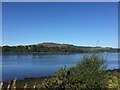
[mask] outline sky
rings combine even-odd
[[[36,44],[44,42],[52,42],[59,43],[72,44],[80,46],[94,46],[99,45],[103,47],[118,47],[118,4],[115,2],[105,2],[101,3],[89,2],[84,2],[86,3],[81,2],[77,3],[73,2],[60,2],[62,3],[48,2],[31,3],[26,2],[20,3],[4,2],[2,5],[2,25],[3,23],[2,30],[2,45],[9,45],[13,46],[18,45],[23,45]]]

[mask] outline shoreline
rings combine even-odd
[[[32,80],[42,79],[51,78],[55,76],[53,75],[54,76],[47,75],[49,76],[45,76],[35,77],[26,77],[22,79],[18,79],[17,81],[21,81]],[[120,67],[119,69],[115,69],[109,70],[111,69],[107,70],[105,71],[107,72],[112,72],[110,73],[115,72],[119,72],[120,74]],[[5,80],[1,82],[8,83],[10,81],[14,81],[12,80]]]
[[[27,88],[31,88],[31,89],[35,86],[37,89],[38,87],[38,85],[43,85],[43,83],[46,79],[50,79],[55,77],[53,76],[48,76],[44,77],[40,77],[36,78],[38,77],[34,78],[30,77],[32,78],[25,78],[22,80],[12,80],[9,82],[3,82],[3,87],[4,89],[3,90],[5,89],[6,90],[6,89],[10,83],[10,86],[14,81],[15,83],[15,85],[16,87],[22,89],[27,83]],[[114,77],[118,77],[119,78],[120,74],[120,69],[116,69],[112,70],[107,70],[106,73],[107,77],[113,78]],[[117,75],[116,73],[117,71]],[[120,79],[117,79],[119,80],[120,80]]]
[[[92,52],[86,52],[82,53],[78,52],[15,52],[17,53],[13,52],[2,52],[2,55],[60,55],[69,54],[67,55],[72,54],[90,54],[88,53],[92,54]],[[119,54],[119,52],[97,52],[98,54],[101,53],[115,53]]]
[[[8,83],[9,82],[14,81],[12,80],[16,79],[18,81],[31,80],[38,79],[51,78],[55,76],[53,76],[47,75],[49,76],[45,76],[33,77],[25,77],[21,79],[17,79],[17,77],[13,78],[15,79],[10,80],[3,80],[2,82]]]

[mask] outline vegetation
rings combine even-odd
[[[41,88],[44,87],[44,82],[48,80],[50,80],[54,77],[42,77],[40,78],[27,78],[23,80],[17,80],[15,83],[13,88],[9,89],[8,88],[9,83],[11,85],[13,85],[14,81],[8,82],[4,82],[2,88],[2,90],[24,90],[22,89],[27,90],[29,89],[30,90],[35,90],[33,89],[38,90],[45,90],[43,89],[47,90],[47,88]],[[120,70],[108,70],[107,72],[106,70],[105,79],[106,77],[105,88],[106,86],[105,90],[120,90]],[[102,90],[104,90],[104,88],[99,89]],[[17,89],[14,88],[15,86],[16,88]],[[99,90],[98,87],[97,90]],[[89,90],[91,90],[90,88]]]
[[[19,46],[17,47],[13,46],[15,47],[4,46],[2,50],[4,51],[2,52],[39,52],[44,53],[42,52],[46,53],[49,52],[54,53],[67,52],[77,52],[82,53],[86,51],[82,49],[78,49],[67,47],[52,47],[38,46]]]
[[[67,44],[63,44],[49,43],[41,43],[43,44],[34,45],[20,46],[3,46],[2,49],[3,54],[5,52],[14,53],[18,52],[19,53],[89,53],[93,52],[94,48],[97,52],[118,52],[119,49],[108,48],[94,47],[88,47],[76,46]]]
[[[59,90],[63,89],[62,90],[68,89],[77,90],[85,89],[94,90],[100,89],[115,88],[117,90],[118,88],[120,89],[118,82],[118,80],[120,80],[120,79],[118,79],[117,75],[119,74],[116,73],[113,78],[113,75],[110,73],[105,71],[106,69],[106,65],[105,61],[101,56],[97,55],[90,55],[92,56],[87,56],[83,57],[83,59],[75,66],[71,67],[67,69],[65,65],[65,67],[60,69],[59,71],[55,73],[55,77],[49,79],[45,79],[42,83],[43,84],[39,84],[38,87],[39,88],[55,89]]]

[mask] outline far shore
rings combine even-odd
[[[76,52],[2,52],[3,55],[6,54],[21,55],[23,54],[23,55],[27,54],[26,55],[28,54],[33,55],[46,55],[59,54],[80,54],[91,53],[93,52],[86,52],[82,53]],[[120,53],[118,52],[96,52],[99,53]]]

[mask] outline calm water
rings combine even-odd
[[[85,54],[68,54],[64,55],[3,55],[2,60],[2,71],[3,69],[2,73],[4,82],[6,80],[13,80],[15,76],[16,77],[18,78],[16,79],[22,79],[26,77],[38,77],[43,76],[54,75],[54,72],[58,70],[61,67],[65,65],[68,67],[73,66],[71,65],[76,65],[77,62],[81,60],[79,59]],[[108,64],[108,68],[106,69],[111,69],[118,68],[118,54],[116,53],[104,53],[101,55],[105,58],[106,58]]]

